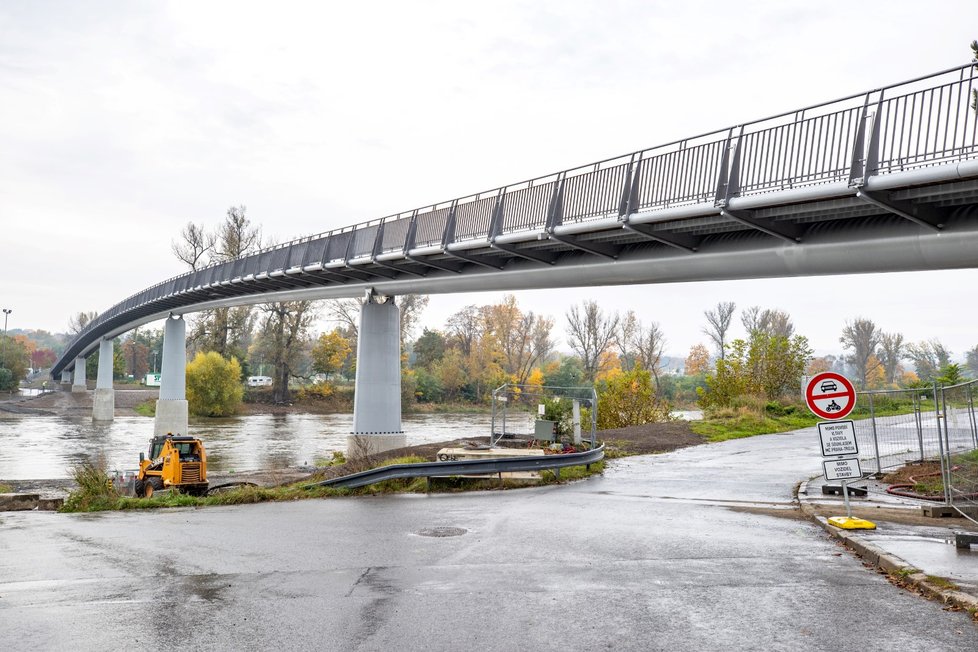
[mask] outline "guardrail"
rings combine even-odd
[[[392,479],[465,475],[488,475],[506,472],[552,470],[559,474],[559,469],[572,466],[589,465],[604,459],[604,444],[597,448],[583,452],[537,456],[529,456],[500,459],[454,461],[391,465],[327,480],[304,486],[305,489],[322,486],[346,488],[357,488]]]

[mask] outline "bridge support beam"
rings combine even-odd
[[[112,381],[114,356],[113,340],[103,338],[100,342],[98,371],[93,406],[93,421],[102,422],[111,422],[114,417],[114,390]]]
[[[66,386],[70,386],[72,383],[72,376],[71,371],[66,369],[61,372],[61,381],[62,389],[67,390]]]
[[[186,324],[182,316],[171,316],[165,322],[164,331],[160,394],[157,402],[154,429],[154,436],[168,433],[186,435],[188,430],[188,404],[186,397]]]
[[[72,393],[83,393],[87,391],[86,370],[86,358],[78,356],[75,361],[73,376]]]
[[[358,337],[357,366],[355,388],[353,433],[348,439],[348,457],[358,457],[405,446],[406,438],[401,429],[400,361],[399,310],[392,296],[383,302],[370,291],[361,311]]]

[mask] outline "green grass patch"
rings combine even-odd
[[[138,404],[133,408],[136,413],[148,417],[154,417],[156,408],[156,400],[147,400]]]
[[[759,435],[785,432],[815,426],[820,419],[809,413],[796,410],[788,414],[774,415],[767,411],[759,413],[745,408],[718,410],[711,416],[700,421],[690,421],[690,427],[693,432],[702,436],[711,442],[717,442]]]
[[[946,590],[957,590],[960,588],[953,582],[945,578],[931,575],[927,575],[926,577],[929,582],[939,588]]]
[[[11,493],[12,491],[12,487],[8,485],[1,483],[0,484],[0,493]]]

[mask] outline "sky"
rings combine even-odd
[[[72,313],[107,309],[131,294],[184,271],[170,246],[188,220],[216,227],[229,206],[243,205],[269,241],[280,241],[337,228],[920,76],[971,61],[968,44],[978,37],[978,2],[949,0],[923,12],[919,1],[687,2],[539,0],[326,3],[164,2],[1,0],[0,19],[0,306],[12,309],[9,327],[64,331]],[[837,353],[844,323],[861,315],[913,342],[937,336],[959,358],[978,342],[974,296],[978,271],[960,271],[526,291],[516,295],[523,308],[554,317],[560,339],[569,305],[596,298],[607,311],[634,310],[641,320],[659,322],[667,339],[667,354],[684,356],[692,345],[705,341],[703,311],[722,301],[786,310],[818,353]],[[434,329],[465,305],[499,301],[501,293],[434,295],[421,323]]]

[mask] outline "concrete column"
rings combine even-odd
[[[66,369],[61,372],[61,385],[71,385],[72,381],[72,376],[71,371]]]
[[[162,358],[160,395],[157,403],[154,430],[154,435],[164,435],[168,433],[186,435],[188,430],[188,404],[186,398],[186,326],[182,316],[171,316],[165,321]]]
[[[348,455],[353,457],[406,446],[406,438],[401,429],[399,312],[392,296],[380,304],[375,296],[369,295],[361,310],[358,340],[354,409],[354,431],[348,439]]]
[[[75,360],[72,389],[72,393],[83,393],[87,391],[86,372],[86,359],[83,357],[77,357]]]
[[[93,405],[93,421],[110,422],[114,419],[114,395],[113,380],[114,344],[111,339],[102,339],[100,343],[97,379]]]

